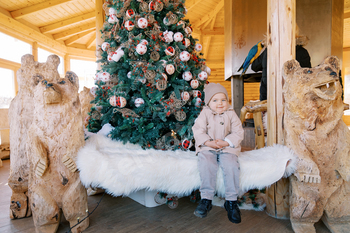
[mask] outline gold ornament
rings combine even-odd
[[[101,113],[97,111],[93,111],[91,115],[91,118],[98,120],[102,119],[101,118]]]
[[[180,110],[175,112],[175,116],[176,120],[180,121],[184,121],[186,118],[186,113],[184,111]]]
[[[156,12],[159,12],[163,10],[163,6],[164,7],[162,2],[160,2],[156,1],[155,3],[155,7],[154,7]]]
[[[145,73],[145,77],[149,83],[153,84],[154,83],[154,79],[156,75],[156,72],[153,70],[147,70]]]
[[[162,79],[163,80],[159,80],[156,85],[157,89],[160,91],[162,91],[166,89],[167,87],[167,81]]]
[[[141,12],[145,12],[146,13],[150,11],[148,5],[148,3],[143,1],[142,1],[139,6],[139,11]]]
[[[113,110],[113,114],[117,112],[120,112],[124,118],[130,117],[135,118],[139,118],[140,116],[130,109],[126,108],[114,108]]]
[[[158,52],[154,51],[150,54],[150,58],[154,61],[158,61],[160,57],[160,54]]]

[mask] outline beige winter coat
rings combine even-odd
[[[227,152],[234,154],[238,156],[241,150],[240,144],[244,137],[244,131],[240,120],[233,109],[231,108],[221,114],[219,114],[213,111],[207,106],[205,106],[196,120],[194,125],[192,128],[195,140],[196,146],[196,153],[205,150],[216,150],[203,144],[208,140],[213,139],[213,140],[220,139],[231,142],[233,147],[229,146],[222,149],[217,149],[217,151]]]

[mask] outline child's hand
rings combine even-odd
[[[216,139],[218,140],[215,140],[215,142],[219,147],[220,148],[226,147],[229,146],[229,143],[220,139]]]
[[[204,145],[210,147],[214,149],[220,149],[221,147],[215,142],[217,141],[209,141],[209,140],[205,142]]]

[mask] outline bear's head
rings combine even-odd
[[[283,67],[283,72],[284,82],[283,91],[285,103],[285,110],[293,117],[303,121],[307,130],[314,130],[319,125],[327,124],[335,119],[339,120],[341,118],[343,111],[343,106],[341,97],[342,89],[339,80],[339,75],[340,63],[338,58],[334,56],[331,56],[326,58],[324,62],[318,66],[313,68],[301,68],[297,60],[291,60],[286,62]]]

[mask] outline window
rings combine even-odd
[[[12,37],[7,35],[0,32],[0,42],[1,40],[0,47],[0,58],[11,61],[19,63],[21,63],[21,57],[26,54],[32,54],[32,46],[29,44]]]
[[[47,57],[53,53],[51,53],[43,49],[39,48],[38,49],[38,62],[43,63],[45,63],[47,61]],[[64,59],[60,56],[59,55],[60,61],[60,63],[58,67],[58,71],[61,77],[64,77]]]
[[[9,69],[0,68],[0,108],[9,108],[9,106],[11,101],[15,96],[15,90],[14,75],[14,71]]]
[[[90,88],[95,85],[94,84],[94,79],[97,67],[97,63],[93,61],[87,61],[71,59],[70,61],[71,63],[71,71],[72,71],[78,75],[79,79],[79,92],[83,90],[84,86],[88,88]]]

